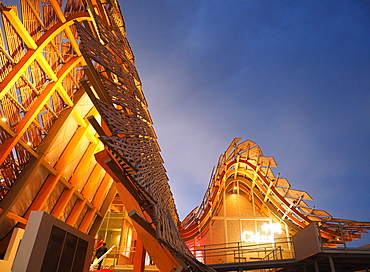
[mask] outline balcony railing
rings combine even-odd
[[[276,239],[274,243],[256,244],[245,243],[241,242],[209,245],[205,245],[201,247],[195,247],[194,254],[199,260],[208,265],[212,264],[231,263],[236,263],[256,261],[275,260],[290,259],[294,259],[292,240],[289,238],[285,238],[281,239]]]

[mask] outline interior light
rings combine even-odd
[[[27,143],[28,146],[31,146],[32,144],[29,140]]]
[[[0,119],[4,122],[6,122],[7,119],[4,117],[3,117]]]

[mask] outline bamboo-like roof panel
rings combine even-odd
[[[306,192],[304,191],[292,189],[288,189],[290,190],[287,190],[287,194],[286,195],[293,198],[299,199],[312,200],[311,196]]]
[[[40,13],[41,9],[40,2],[39,0],[30,0],[24,1],[25,0],[21,1],[22,17],[22,21],[24,26],[28,32],[35,42],[41,37],[44,29],[42,20],[40,17]]]
[[[259,146],[250,141],[246,141],[239,147],[240,138],[235,138],[224,154],[221,154],[218,164],[211,177],[210,184],[221,188],[225,188],[225,183],[230,182],[235,182],[239,177],[242,178],[239,182],[244,182],[244,178],[250,179],[251,189],[259,191],[261,202],[265,201],[272,205],[280,212],[281,220],[287,219],[297,225],[298,229],[306,226],[311,222],[320,222],[325,225],[326,221],[332,218],[328,212],[311,208],[306,201],[312,201],[312,197],[306,192],[301,190],[293,189],[287,179],[274,175],[270,167],[278,167],[274,158],[264,156]],[[205,215],[206,211],[205,206],[211,198],[213,205],[221,205],[223,194],[211,195],[212,190],[209,188],[205,195],[203,202],[196,210],[192,212],[191,217],[187,217],[186,225],[182,225],[185,238],[189,229],[199,228],[205,222],[198,222],[203,218],[207,218],[212,215]],[[346,239],[360,238],[358,235],[352,235],[352,233],[360,233],[365,230],[368,226],[355,223],[355,221],[350,221],[348,229],[352,231],[351,236],[346,236]],[[336,236],[336,240],[342,240],[338,226],[331,229],[321,230],[329,237]],[[230,171],[224,172],[226,164]],[[240,162],[246,158],[249,162]],[[211,211],[218,208],[212,207]],[[346,222],[336,220],[336,222]],[[190,233],[194,235],[192,230]]]
[[[66,0],[64,11],[64,16],[66,16],[66,17],[70,15],[85,11],[85,7],[83,1],[81,0]]]
[[[17,62],[24,56],[25,52],[24,44],[20,36],[11,23],[10,23],[8,18],[3,14],[2,17],[3,25],[7,48],[9,54],[14,61]],[[18,7],[16,6],[10,6],[16,15],[18,15]]]
[[[266,166],[273,167],[277,167],[277,165],[275,159],[272,157],[260,156],[259,159],[261,165]]]
[[[241,157],[244,157],[248,159],[254,158],[253,159],[257,160],[257,157],[262,156],[263,156],[263,153],[259,146],[254,146],[249,149],[248,149],[240,154]]]
[[[43,10],[43,20],[45,29],[50,29],[57,21],[58,23],[58,18],[56,13],[54,9],[51,5],[44,5],[42,6]]]
[[[250,140],[245,140],[247,141],[244,141],[238,144],[237,147],[238,147],[237,149],[241,151],[247,150],[252,148],[253,147],[257,145],[256,143]]]
[[[268,177],[271,178],[275,178],[275,176],[271,168],[267,167],[261,167],[260,170],[262,174],[263,172],[263,175]]]
[[[275,186],[285,187],[286,188],[290,188],[291,186],[286,178],[282,178],[278,177],[280,178],[276,179]]]
[[[309,215],[314,216],[324,217],[331,218],[331,215],[327,212],[323,210],[318,210],[310,208],[302,208],[302,209],[305,213]]]

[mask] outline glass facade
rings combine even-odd
[[[104,241],[106,242],[108,249],[114,246],[106,261],[106,265],[113,264],[132,264],[135,248],[135,233],[132,225],[123,204],[114,203],[111,206],[104,219],[100,229],[97,236],[101,236]]]
[[[286,243],[289,239],[286,223],[273,214],[259,197],[254,193],[250,185],[251,183],[246,179],[245,181],[241,180],[232,180],[226,183],[225,189],[220,192],[222,195],[222,200],[221,204],[213,214],[208,227],[199,235],[187,242],[187,244],[197,258],[206,263],[226,263],[242,261],[257,260],[261,260],[275,248],[277,247],[284,247],[284,254],[290,254],[291,250],[290,243]]]

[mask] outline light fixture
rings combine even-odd
[[[29,140],[27,143],[28,146],[31,146],[32,144]]]
[[[6,122],[8,120],[4,117],[3,117],[0,119],[4,122]]]

